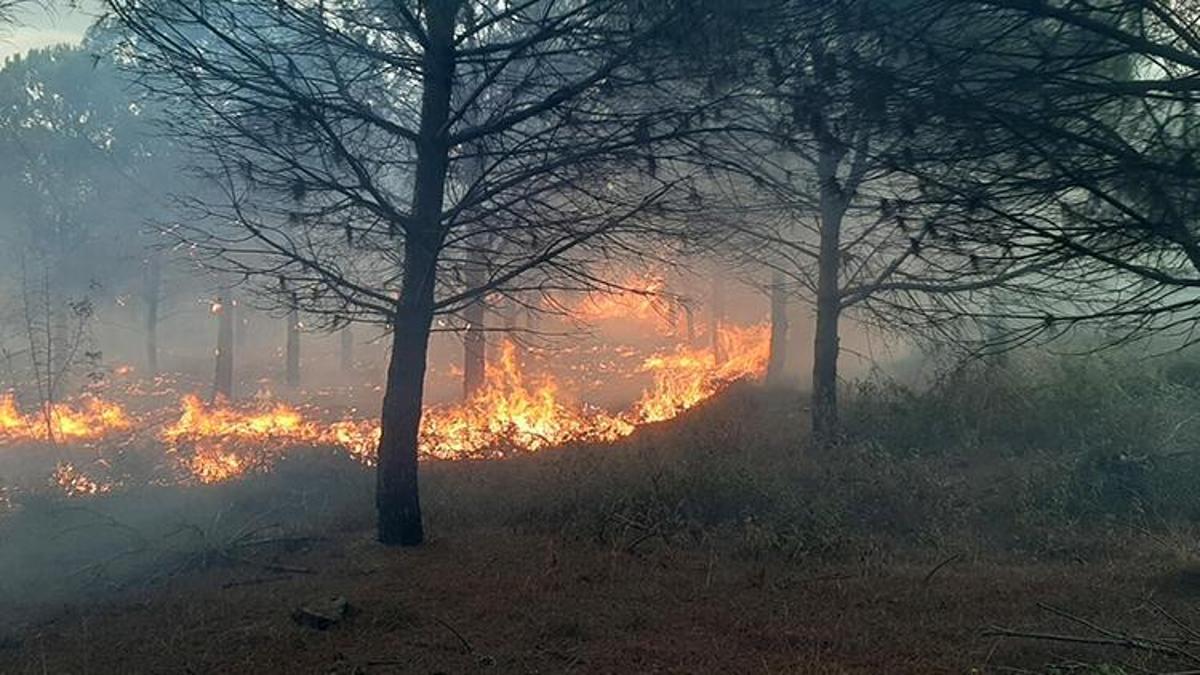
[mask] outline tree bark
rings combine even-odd
[[[233,336],[234,306],[230,293],[223,293],[216,301],[216,313],[218,317],[218,324],[217,345],[215,354],[216,362],[213,391],[213,399],[221,398],[231,399],[233,395],[233,379],[234,351]]]
[[[811,413],[813,437],[820,446],[827,446],[836,441],[839,431],[837,391],[839,344],[839,322],[841,309],[840,286],[840,269],[841,261],[840,238],[841,223],[845,208],[845,199],[837,177],[837,168],[844,153],[828,142],[822,146],[818,160],[820,215],[817,303],[814,345]]]
[[[477,299],[467,306],[464,314],[467,325],[464,337],[464,374],[463,378],[464,392],[464,399],[469,399],[482,389],[485,383],[486,359],[485,308],[481,300]]]
[[[715,363],[719,365],[723,364],[726,356],[720,337],[720,329],[724,319],[724,291],[722,285],[723,281],[718,273],[713,274],[710,296],[709,328],[710,344]]]
[[[770,318],[771,324],[769,353],[766,376],[766,384],[777,387],[783,381],[788,345],[789,326],[788,317],[788,300],[786,284],[782,274],[775,272],[773,276],[770,291]]]
[[[415,546],[423,543],[424,536],[419,493],[418,475],[419,431],[422,414],[424,377],[432,317],[431,302],[422,301],[424,297],[433,298],[424,289],[416,288],[413,293],[406,293],[398,306],[393,327],[392,350],[382,412],[382,432],[378,454],[377,481],[378,540],[385,545]],[[408,258],[417,263],[415,255]]]
[[[286,352],[285,356],[286,364],[286,382],[289,387],[298,387],[301,379],[300,374],[300,323],[299,314],[294,301],[287,317]]]
[[[465,400],[469,400],[483,388],[486,375],[486,352],[487,344],[485,328],[486,318],[486,308],[482,298],[476,298],[465,308],[464,317],[466,324],[464,339],[463,396]],[[465,273],[467,286],[477,288],[486,284],[486,270],[485,263],[481,258],[481,252],[474,247],[469,253]]]
[[[424,541],[418,482],[419,431],[422,414],[424,377],[432,321],[439,250],[444,236],[441,221],[449,154],[447,125],[455,64],[453,33],[460,0],[429,0],[426,4],[426,33],[422,72],[423,88],[417,147],[411,223],[405,228],[402,288],[393,319],[392,349],[382,411],[381,438],[378,453],[376,502],[378,518],[377,537],[385,545],[414,546]]]
[[[161,268],[160,259],[158,253],[151,253],[144,275],[143,296],[145,307],[145,331],[146,363],[147,373],[151,376],[156,376],[159,372],[158,328],[159,320],[159,305],[161,294]]]

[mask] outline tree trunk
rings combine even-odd
[[[286,351],[285,357],[286,363],[286,382],[289,387],[298,387],[300,383],[300,324],[299,313],[295,306],[293,297],[293,304],[287,316]]]
[[[454,74],[453,31],[460,0],[428,0],[426,7],[427,26],[422,71],[423,89],[416,157],[412,215],[404,236],[404,265],[402,287],[393,320],[392,350],[382,411],[381,438],[378,451],[376,503],[378,516],[377,537],[385,545],[418,546],[424,539],[418,484],[419,431],[422,414],[424,376],[432,321],[439,250],[444,236],[441,221],[449,154],[447,122]]]
[[[688,345],[694,345],[696,341],[696,326],[695,315],[691,300],[685,300],[682,305],[684,311],[686,328],[686,339]]]
[[[465,308],[464,315],[466,326],[464,337],[463,398],[469,400],[483,388],[486,375],[486,308],[482,298],[476,298]],[[473,288],[482,287],[486,282],[486,269],[485,262],[482,258],[482,251],[473,245],[468,257],[465,279],[467,286]]]
[[[766,376],[766,384],[777,387],[783,380],[788,346],[789,325],[788,318],[788,300],[786,284],[781,274],[777,272],[773,275],[770,291],[770,318],[771,324],[769,353]]]
[[[340,345],[339,355],[340,359],[340,366],[343,373],[348,374],[352,373],[354,369],[354,341],[352,329],[348,323],[339,331]]]
[[[234,347],[233,343],[234,305],[229,293],[225,293],[216,300],[215,311],[218,317],[218,327],[213,395],[214,400],[218,398],[232,399],[233,393],[233,381]]]
[[[70,358],[72,339],[68,317],[69,307],[69,300],[63,295],[56,292],[53,296],[51,339],[51,356],[49,360],[52,370],[50,388],[56,397],[71,367]]]
[[[243,352],[248,349],[250,329],[250,313],[243,308],[243,311],[238,312],[234,322],[234,343],[236,348],[239,352]]]
[[[382,412],[382,431],[377,469],[378,540],[387,545],[413,546],[422,543],[424,537],[419,495],[418,474],[419,432],[422,413],[424,377],[432,317],[431,302],[421,302],[419,298],[408,297],[398,306],[393,328],[392,350]],[[432,294],[419,289],[413,295],[428,295],[432,300]]]
[[[678,296],[670,295],[665,298],[667,299],[665,320],[669,330],[670,336],[674,339],[678,339],[681,337],[680,314],[680,306]]]
[[[719,274],[714,273],[712,280],[710,299],[709,326],[710,346],[716,364],[720,365],[724,363],[726,355],[720,337],[720,330],[724,317],[724,298],[723,281]]]
[[[157,253],[151,253],[144,276],[143,298],[145,305],[145,326],[146,366],[148,375],[155,376],[159,373],[159,365],[158,334],[161,273],[160,259]]]
[[[820,234],[816,320],[814,343],[812,392],[812,428],[814,439],[822,447],[836,442],[839,430],[837,392],[837,365],[839,353],[839,322],[841,309],[840,286],[840,228],[845,209],[845,199],[837,178],[837,168],[844,153],[832,147],[824,146],[818,159],[818,176],[820,183]]]
[[[538,326],[539,296],[535,295],[531,292],[527,291],[525,294],[526,303],[524,309],[524,329],[531,335],[537,330]]]
[[[464,314],[467,324],[464,340],[464,399],[469,399],[483,388],[485,382],[486,360],[485,306],[478,298],[467,307]]]

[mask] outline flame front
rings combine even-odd
[[[706,400],[734,380],[761,375],[767,361],[769,329],[764,325],[748,327],[724,326],[719,331],[721,361],[707,348],[680,346],[642,360],[639,373],[651,383],[630,409],[615,413],[585,404],[566,394],[560,380],[549,374],[523,373],[520,350],[511,342],[503,342],[479,392],[461,404],[432,406],[424,412],[419,438],[421,456],[440,459],[487,458],[534,451],[574,441],[609,442],[631,434],[639,425],[670,419]],[[72,440],[91,442],[146,430],[167,451],[158,465],[185,482],[216,483],[270,468],[295,447],[330,447],[368,465],[374,464],[381,431],[377,420],[348,417],[331,421],[327,411],[267,401],[237,408],[221,400],[209,405],[193,394],[182,397],[178,416],[156,428],[147,421],[162,417],[151,413],[139,416],[137,426],[121,406],[92,396],[50,406],[46,412],[22,413],[11,395],[0,396],[0,443]],[[100,494],[126,482],[124,478],[109,480],[98,478],[109,467],[101,465],[83,470],[65,461],[56,466],[51,480],[68,495]]]
[[[132,423],[122,406],[91,396],[82,397],[77,404],[63,403],[48,404],[41,412],[27,414],[21,413],[12,394],[0,395],[0,442],[76,440],[81,441],[95,440],[114,433],[125,432],[132,428]]]
[[[449,458],[487,454],[505,454],[512,451],[533,451],[575,440],[610,441],[633,432],[633,426],[621,418],[598,410],[592,411],[570,403],[564,398],[556,381],[550,376],[527,380],[521,372],[516,347],[510,340],[502,344],[499,365],[488,368],[485,386],[465,404],[431,408],[423,417],[421,432],[422,452],[432,457]]]
[[[257,468],[267,469],[285,447],[322,441],[322,428],[316,421],[307,420],[300,411],[281,402],[266,409],[247,411],[235,409],[220,401],[208,407],[196,395],[186,395],[182,402],[182,412],[178,420],[160,431],[159,438],[177,455],[191,476],[203,483],[214,483],[237,477]]]
[[[748,377],[757,377],[765,371],[769,355],[769,327],[761,324],[749,327],[721,326],[717,334],[723,359],[719,363],[713,350],[681,346],[671,353],[653,356],[643,361],[642,370],[653,374],[653,385],[636,404],[634,418],[639,423],[659,422],[673,418],[714,395],[731,382]]]

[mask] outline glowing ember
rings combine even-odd
[[[71,440],[83,441],[94,440],[113,433],[128,431],[133,425],[120,405],[89,396],[81,399],[77,404],[65,403],[52,404],[39,413],[25,414],[19,410],[13,397],[7,394],[0,396],[0,442]]]
[[[69,496],[76,496],[93,495],[110,492],[113,488],[112,484],[99,482],[80,471],[68,462],[59,462],[52,477],[53,482]]]
[[[0,486],[0,516],[2,516],[6,513],[15,511],[17,507],[9,493],[8,489],[1,485]]]

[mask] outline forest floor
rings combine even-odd
[[[1123,657],[1069,647],[985,636],[990,625],[1055,632],[1064,622],[1038,607],[1039,602],[1126,629],[1162,625],[1150,609],[1152,601],[1179,616],[1196,615],[1195,598],[1164,588],[1162,571],[1112,562],[1104,564],[953,561],[934,572],[937,562],[868,569],[846,563],[826,566],[749,560],[653,547],[633,552],[498,530],[477,530],[436,539],[416,550],[384,550],[365,533],[338,535],[262,561],[217,566],[95,605],[69,606],[8,636],[0,646],[0,673],[882,673],[1032,672],[1046,672],[1044,664]],[[352,608],[349,617],[323,631],[295,622],[291,613],[308,601],[344,597]]]
[[[80,506],[32,502],[0,528],[0,673],[362,673],[1083,673],[1186,672],[1200,665],[1183,652],[1151,662],[1145,650],[994,636],[996,627],[1127,644],[1126,635],[1167,635],[1200,645],[1200,571],[1188,523],[1076,516],[1050,499],[1064,479],[1060,464],[1017,461],[889,458],[845,448],[825,457],[800,452],[795,428],[798,399],[750,391],[736,394],[685,421],[645,430],[623,445],[572,449],[501,461],[430,463],[424,472],[429,541],[416,549],[387,549],[373,542],[369,473],[360,467],[305,460],[229,486],[106,497]],[[324,629],[296,620],[296,609],[326,604],[334,597],[348,602],[348,615]]]

